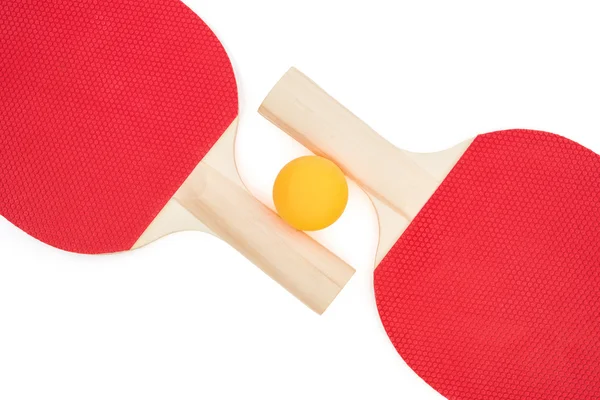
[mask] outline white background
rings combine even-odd
[[[389,343],[378,319],[372,292],[372,252],[376,239],[372,210],[358,206],[343,218],[358,229],[340,237],[325,236],[359,271],[324,317],[313,314],[220,240],[201,233],[180,233],[134,253],[94,257],[67,254],[40,244],[0,218],[0,399],[263,399],[439,399],[443,398],[412,373]],[[269,185],[279,166],[299,151],[285,136],[260,118],[255,111],[268,91],[291,65],[297,66],[397,146],[415,151],[438,151],[479,133],[508,128],[532,128],[560,133],[600,153],[600,30],[598,2],[506,1],[501,2],[365,0],[187,0],[188,4],[212,26],[230,52],[239,79],[242,113],[238,153],[245,180],[259,197],[268,199]]]

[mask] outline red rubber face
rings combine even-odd
[[[81,0],[2,0],[0,7],[0,214],[29,234],[55,247],[78,253],[105,253],[129,250],[205,155],[238,116],[237,86],[231,63],[222,45],[205,23],[179,0]]]
[[[381,319],[392,342],[405,361],[428,383],[448,399],[568,399],[600,399],[600,157],[584,147],[559,136],[540,132],[514,130],[483,135],[476,140],[375,272],[375,292]]]

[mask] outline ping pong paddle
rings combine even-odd
[[[0,4],[0,214],[32,236],[52,246],[72,252],[94,254],[134,250],[170,233],[187,230],[207,231],[221,237],[316,312],[322,313],[352,276],[353,269],[301,232],[293,230],[247,192],[235,169],[234,143],[238,122],[238,93],[233,68],[224,48],[209,27],[182,2],[175,0],[121,0],[85,1],[56,0],[6,0]]]
[[[380,242],[374,275],[376,300],[383,325],[397,351],[424,380],[448,399],[600,399],[600,156],[574,142],[552,133],[524,130],[511,130],[484,134],[439,154],[415,154],[392,146],[300,72],[293,68],[281,79],[260,108],[261,114],[315,153],[329,157],[371,194],[380,219]]]

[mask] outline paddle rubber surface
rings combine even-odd
[[[0,202],[0,214],[28,233],[53,246],[78,253],[107,253],[130,249],[212,146],[237,117],[238,103],[236,82],[230,61],[220,42],[204,22],[179,0],[45,0],[3,0],[0,4]]]
[[[549,133],[515,130],[479,136],[375,272],[375,291],[382,322],[392,342],[405,361],[429,384],[449,399],[556,399],[600,399],[600,156],[571,141]]]

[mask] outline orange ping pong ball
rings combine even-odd
[[[338,220],[344,212],[348,202],[348,186],[345,176],[339,167],[328,159],[316,156],[305,156],[294,160],[289,163],[281,170],[276,179],[273,190],[273,199],[278,214],[293,227],[299,230],[310,231],[317,231],[328,227]]]

